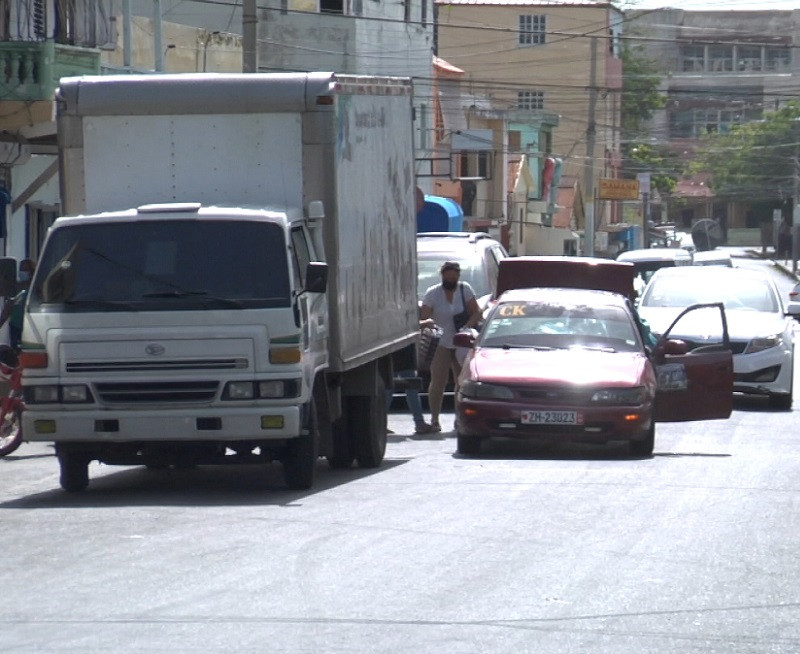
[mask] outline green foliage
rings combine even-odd
[[[637,173],[647,172],[651,173],[651,184],[662,194],[667,194],[674,190],[679,174],[679,167],[666,148],[647,144],[648,123],[656,110],[664,106],[667,98],[658,91],[660,79],[655,62],[643,56],[640,48],[624,46],[622,51],[623,79],[621,118],[623,139],[622,151],[624,175],[630,178],[635,177]]]
[[[800,152],[800,102],[791,102],[776,111],[765,115],[764,120],[736,125],[727,133],[712,133],[705,135],[689,169],[690,173],[706,172],[710,175],[710,184],[717,196],[733,199],[768,200],[783,200],[794,196],[796,176],[800,170],[797,159]]]

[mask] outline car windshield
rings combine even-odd
[[[492,293],[488,283],[488,277],[480,258],[460,259],[448,253],[418,253],[418,299],[421,300],[428,288],[441,282],[440,269],[444,262],[450,260],[458,261],[461,268],[460,280],[469,283],[478,298]]]
[[[548,349],[587,348],[615,351],[641,351],[641,345],[631,316],[623,307],[606,305],[592,306],[541,301],[543,302],[507,302],[499,304],[488,317],[479,343],[480,347],[524,347]]]
[[[55,304],[63,311],[84,311],[266,308],[290,306],[290,286],[284,234],[279,226],[260,222],[181,220],[147,220],[104,223],[72,224],[55,228],[47,240],[32,287],[29,307],[31,311],[50,311]]]
[[[780,303],[767,280],[740,276],[729,278],[717,276],[706,279],[682,275],[655,278],[644,292],[640,306],[645,307],[668,307],[681,308],[700,303],[723,302],[726,310],[739,310],[765,312],[780,312]]]

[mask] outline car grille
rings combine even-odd
[[[213,400],[216,396],[219,385],[218,381],[185,381],[183,382],[109,383],[101,383],[94,386],[95,390],[100,401],[107,404],[128,405],[149,403],[154,404],[184,403],[191,402],[207,402]]]
[[[77,362],[68,362],[65,367],[67,373],[105,372],[174,371],[199,370],[224,370],[245,369],[249,366],[246,358],[222,358],[220,359],[184,359],[162,360],[101,361]]]
[[[560,389],[556,388],[539,389],[526,387],[524,388],[516,388],[515,391],[518,398],[528,400],[532,400],[542,404],[565,405],[580,405],[588,403],[594,390],[564,388]]]

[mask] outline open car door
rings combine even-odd
[[[676,422],[728,418],[732,412],[733,392],[733,363],[725,311],[722,303],[691,305],[681,312],[661,337],[652,352],[651,359],[656,370],[658,382],[655,406],[655,420],[659,422]],[[669,335],[674,326],[689,312],[718,307],[721,321],[721,341],[698,347],[689,352],[685,343],[669,339]]]

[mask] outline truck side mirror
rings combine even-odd
[[[306,292],[319,293],[323,293],[327,291],[328,268],[328,264],[321,262],[309,262],[306,268],[306,280],[304,290]]]
[[[15,258],[11,257],[0,257],[0,296],[5,297],[12,297],[16,295],[18,290],[17,277],[17,262]]]

